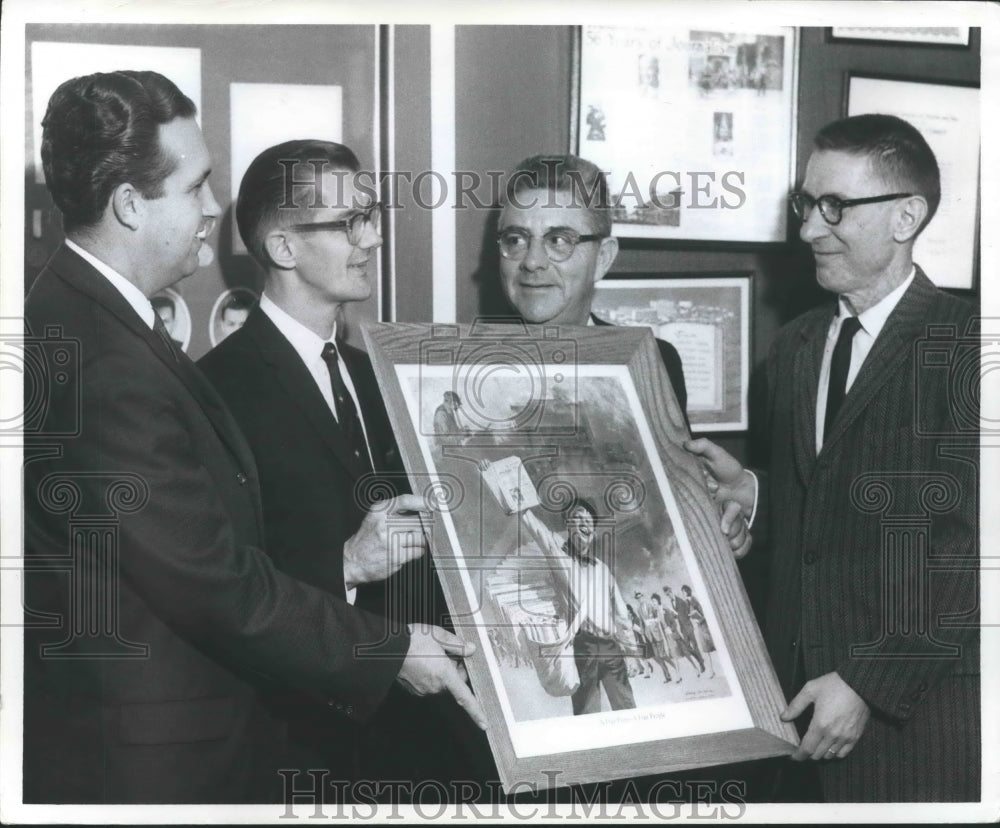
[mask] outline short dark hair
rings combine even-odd
[[[264,243],[266,236],[278,223],[279,216],[287,216],[287,223],[291,224],[303,218],[303,213],[318,197],[315,187],[316,176],[327,170],[345,170],[355,173],[360,170],[360,163],[354,152],[346,146],[338,143],[315,139],[302,139],[284,142],[266,149],[256,157],[245,172],[241,182],[235,212],[238,229],[248,250],[265,269],[271,263]],[[309,188],[308,196],[302,198],[305,188]]]
[[[686,594],[690,595],[692,594],[692,590],[690,586],[686,584],[685,584],[681,586],[681,591],[686,593]]]
[[[572,513],[578,509],[582,509],[589,513],[592,518],[596,523],[598,519],[597,511],[594,505],[588,500],[582,497],[574,497],[566,506],[562,511],[563,521],[568,520]]]
[[[236,310],[244,310],[249,311],[254,305],[256,300],[248,297],[240,293],[231,293],[223,303],[220,313],[220,317],[224,317],[226,312]]]
[[[651,598],[656,600],[658,604],[663,602],[662,601],[660,594],[656,592],[652,593]]]
[[[517,196],[528,190],[538,190],[568,193],[586,209],[590,216],[593,233],[606,236],[611,235],[612,219],[606,174],[595,164],[577,155],[566,154],[562,155],[535,155],[523,161],[509,174],[501,203],[501,207],[511,203],[516,206],[518,202]]]
[[[132,183],[144,197],[152,199],[163,195],[163,180],[175,170],[178,160],[162,149],[158,128],[178,118],[194,118],[196,106],[173,82],[156,72],[123,70],[77,77],[62,83],[51,96],[43,122],[41,155],[46,184],[62,216],[65,230],[94,226],[99,222],[115,189],[124,182]]]
[[[816,136],[814,145],[817,150],[836,151],[867,157],[874,172],[891,188],[916,192],[927,200],[928,212],[918,232],[919,234],[935,214],[940,202],[941,191],[939,167],[933,152],[920,132],[912,124],[896,116],[881,114],[867,114],[840,119],[825,126]]]

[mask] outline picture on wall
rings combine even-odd
[[[642,274],[637,279],[630,273],[628,278],[607,278],[598,283],[592,308],[595,315],[613,325],[648,327],[656,337],[673,344],[681,357],[687,395],[687,412],[693,432],[739,431],[748,429],[748,391],[750,360],[750,312],[751,278],[749,274],[688,278],[684,276]]]
[[[786,239],[786,197],[792,180],[796,90],[797,33],[795,27],[748,29],[665,27],[588,26],[581,27],[577,56],[579,85],[572,110],[579,115],[571,127],[571,150],[608,170],[616,236],[625,237],[742,242],[778,242]]]

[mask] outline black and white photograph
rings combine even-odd
[[[0,820],[6,824],[287,824],[289,820],[617,823],[651,821],[992,823],[999,809],[1000,583],[989,553],[1000,527],[989,493],[1000,489],[999,254],[988,229],[1000,223],[996,97],[1000,52],[1000,5],[963,0],[883,3],[625,0],[605,5],[513,0],[500,6],[422,1],[244,3],[176,0],[4,0],[0,24]]]

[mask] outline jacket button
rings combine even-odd
[[[793,639],[790,643],[790,648],[793,652],[797,649],[798,645],[798,641],[797,639]]]
[[[241,485],[246,485],[248,478],[244,473],[240,472],[236,475],[237,482]]]

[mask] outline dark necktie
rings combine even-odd
[[[851,360],[853,339],[856,333],[861,327],[858,317],[853,315],[847,317],[842,323],[838,338],[832,355],[823,437],[825,442],[831,433],[837,414],[845,398],[847,381]]]
[[[340,426],[355,458],[367,468],[371,468],[369,455],[357,409],[344,381],[340,368],[337,349],[332,343],[328,342],[323,345],[322,357],[326,364],[329,372],[338,420]]]
[[[179,361],[178,348],[170,336],[159,314],[154,312],[154,321],[153,330],[157,335],[176,363]]]

